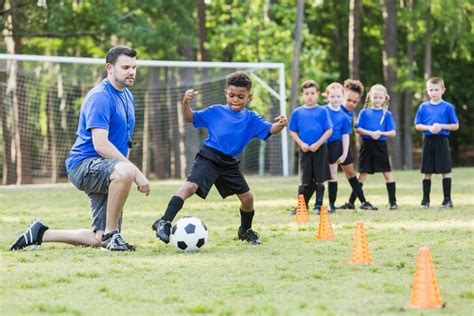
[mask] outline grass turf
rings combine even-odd
[[[163,211],[169,199],[180,185],[182,181],[160,181],[152,184],[152,195],[146,198],[133,189],[126,206],[123,232],[127,241],[137,246],[136,253],[114,253],[94,249],[57,244],[44,244],[35,251],[7,251],[9,246],[34,218],[42,218],[51,228],[66,229],[84,228],[89,226],[89,212],[86,196],[69,185],[50,188],[0,188],[0,237],[1,271],[0,302],[3,315],[24,314],[130,314],[295,315],[376,315],[429,314],[425,311],[409,311],[405,309],[409,299],[417,249],[427,245],[431,250],[445,308],[429,313],[440,315],[467,315],[473,312],[474,288],[473,258],[474,248],[473,231],[474,225],[473,200],[474,168],[460,168],[453,171],[453,195],[454,209],[446,210],[437,207],[442,201],[441,178],[434,175],[431,194],[432,208],[425,210],[418,209],[421,198],[421,175],[415,171],[395,172],[399,211],[386,211],[387,195],[381,174],[370,176],[364,188],[368,200],[382,209],[376,212],[339,211],[331,216],[335,237],[332,241],[315,241],[317,216],[311,215],[311,224],[295,225],[287,211],[296,204],[297,177],[275,178],[247,177],[255,199],[254,229],[261,234],[263,246],[251,246],[237,240],[237,229],[240,223],[237,198],[233,197],[222,200],[214,189],[206,201],[193,197],[188,200],[178,216],[192,215],[201,218],[210,230],[209,242],[200,253],[180,253],[171,245],[165,245],[157,240],[150,226]],[[365,221],[370,250],[376,263],[369,266],[351,266],[347,263],[350,257],[354,227],[357,220]],[[338,204],[344,202],[350,192],[347,182],[340,173]]]

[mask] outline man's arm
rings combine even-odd
[[[193,123],[193,113],[191,107],[191,102],[194,96],[198,95],[198,91],[196,91],[192,89],[186,91],[184,97],[183,96],[182,113],[183,117],[186,123]]]

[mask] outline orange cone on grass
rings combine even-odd
[[[306,205],[304,197],[305,196],[301,194],[299,195],[298,196],[298,203],[295,216],[294,221],[299,224],[303,223],[307,223],[310,221]]]
[[[327,208],[327,206],[321,206],[320,210],[320,214],[319,227],[316,235],[316,239],[319,240],[330,240],[334,239],[334,235],[330,219]]]
[[[350,258],[349,264],[354,265],[368,265],[373,264],[374,261],[370,253],[368,242],[365,229],[364,222],[358,221],[356,225],[353,237],[353,242],[351,260]]]
[[[443,307],[440,291],[430,250],[428,247],[421,247],[418,251],[416,262],[416,270],[414,276],[409,307],[411,309],[435,309]]]

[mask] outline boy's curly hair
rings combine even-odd
[[[352,79],[348,79],[344,81],[344,89],[352,91],[357,93],[361,95],[362,96],[364,92],[364,87],[362,83],[358,80]]]
[[[250,91],[252,87],[252,81],[248,74],[242,71],[238,71],[228,75],[227,80],[227,86],[245,87],[246,88]]]

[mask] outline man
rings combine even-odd
[[[86,97],[82,106],[79,121],[76,140],[65,162],[69,180],[80,190],[88,194],[92,218],[92,224],[90,229],[73,230],[50,230],[45,224],[38,220],[34,221],[23,235],[11,246],[11,250],[16,250],[32,245],[39,245],[43,242],[56,242],[95,247],[101,247],[113,251],[134,251],[135,247],[127,243],[120,234],[121,226],[122,210],[133,182],[137,184],[138,190],[146,195],[150,192],[149,181],[134,164],[127,159],[135,124],[134,107],[134,98],[128,88],[134,85],[136,74],[136,51],[126,46],[115,46],[109,50],[106,56],[107,78],[91,90]]]

